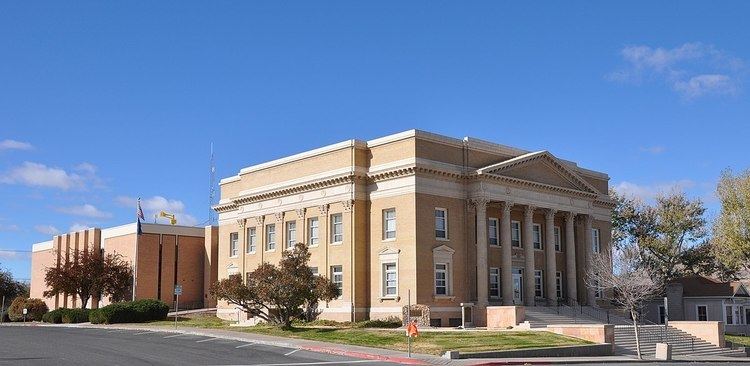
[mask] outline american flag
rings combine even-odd
[[[144,217],[140,202],[140,198],[138,198],[137,203],[137,216],[139,220],[145,220]]]

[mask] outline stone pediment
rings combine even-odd
[[[498,163],[477,170],[477,174],[484,175],[492,175],[508,177],[522,180],[532,182],[590,193],[601,194],[594,187],[569,168],[553,155],[546,151],[539,151],[526,154]]]

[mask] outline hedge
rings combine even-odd
[[[166,319],[169,310],[169,306],[163,302],[158,300],[147,299],[145,300],[138,300],[130,302],[121,302],[108,305],[99,309],[92,310],[89,314],[89,321],[94,324],[134,323]]]
[[[73,309],[64,308],[60,308],[47,313],[42,317],[42,321],[49,323],[53,323],[57,324],[62,323],[81,323],[89,321],[89,317],[90,309],[81,309],[77,308]]]
[[[27,308],[26,321],[41,321],[44,314],[48,312],[49,309],[42,299],[36,298],[31,298],[27,299],[23,297],[16,297],[13,301],[8,309],[8,316],[11,321],[23,321],[24,319],[23,309]]]

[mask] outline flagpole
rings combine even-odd
[[[135,301],[136,293],[136,289],[137,279],[136,281],[137,273],[137,262],[138,252],[140,233],[140,214],[141,210],[140,205],[140,196],[137,201],[136,221],[136,232],[135,253],[132,266],[133,270],[132,293],[132,301]]]

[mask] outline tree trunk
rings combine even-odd
[[[634,330],[635,334],[636,346],[638,359],[642,359],[641,348],[639,336],[639,331],[637,319],[637,315],[635,311],[631,310],[631,316],[633,320]]]

